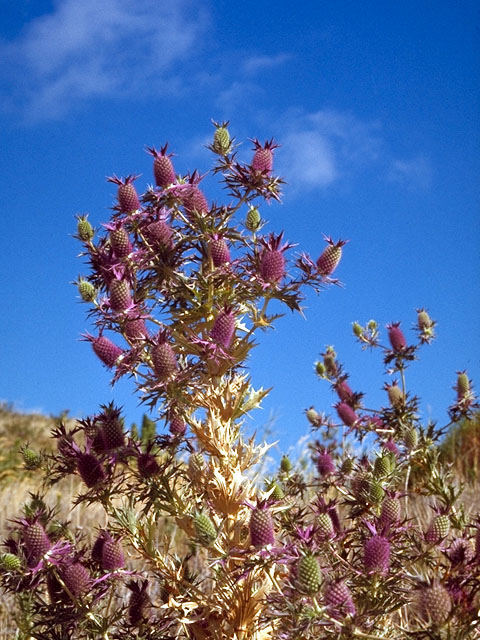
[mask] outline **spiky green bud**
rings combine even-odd
[[[327,347],[323,360],[324,367],[328,376],[334,377],[338,374],[338,370],[336,362],[336,353],[332,347]]]
[[[206,513],[200,512],[195,515],[194,520],[194,524],[196,535],[201,544],[205,546],[209,546],[216,540],[217,536],[217,532],[215,527],[211,519]]]
[[[41,462],[41,456],[36,452],[32,449],[27,446],[22,449],[22,455],[25,467],[30,470],[36,469],[40,466]]]
[[[435,544],[439,542],[445,538],[448,534],[450,530],[450,520],[447,514],[441,514],[434,517],[425,535],[426,541],[430,543]]]
[[[314,426],[320,426],[321,422],[321,415],[312,407],[310,407],[306,412],[306,416],[309,422]]]
[[[272,481],[266,484],[266,489],[270,492],[270,499],[277,501],[281,501],[284,497],[284,493],[282,487],[274,479]]]
[[[190,455],[188,462],[188,469],[192,477],[196,477],[200,476],[203,472],[205,468],[205,460],[201,452],[195,452]]]
[[[17,571],[22,567],[22,563],[19,557],[11,553],[4,553],[0,555],[0,569],[7,571]]]
[[[319,361],[317,363],[316,361],[315,368],[316,372],[320,377],[324,377],[326,373],[326,368],[323,362]]]
[[[226,155],[230,152],[231,148],[231,142],[230,135],[228,130],[225,126],[221,126],[216,129],[214,135],[213,148],[215,152],[221,155]]]
[[[84,216],[78,216],[77,219],[78,220],[77,225],[77,233],[79,237],[82,241],[87,242],[91,240],[94,235],[94,231],[92,226],[88,220],[88,216],[86,215]]]
[[[352,458],[345,458],[342,463],[340,469],[341,473],[345,474],[346,475],[350,474],[353,469],[354,465],[354,462]]]
[[[418,431],[414,426],[410,429],[406,430],[404,437],[404,443],[406,448],[411,451],[411,450],[415,449],[418,443],[419,436]]]
[[[385,492],[381,484],[376,480],[372,480],[369,491],[369,501],[374,504],[378,504],[384,499]]]
[[[87,302],[91,302],[95,299],[96,295],[96,290],[93,284],[86,280],[81,277],[77,285],[79,293],[83,301]]]
[[[284,473],[288,473],[290,472],[292,468],[292,464],[290,460],[287,455],[283,455],[283,456],[280,463],[280,470]]]
[[[315,595],[320,590],[321,576],[319,564],[317,558],[310,554],[308,554],[301,557],[297,565],[297,574],[298,584],[301,590],[309,595]]]
[[[427,311],[423,309],[418,311],[417,320],[418,325],[419,329],[425,332],[431,330],[433,323]]]
[[[258,230],[260,226],[261,220],[260,213],[256,207],[250,207],[246,217],[245,224],[246,228],[250,231],[254,232]]]
[[[457,377],[457,384],[456,386],[458,399],[460,400],[467,396],[470,390],[470,382],[468,377],[465,372],[460,372]]]
[[[392,462],[391,458],[388,454],[384,454],[377,457],[374,464],[374,474],[379,477],[384,477],[390,474],[392,470]]]
[[[354,322],[352,326],[353,332],[356,337],[361,337],[363,334],[363,328],[358,322]]]

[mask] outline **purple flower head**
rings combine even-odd
[[[233,340],[235,332],[235,316],[231,307],[226,307],[221,311],[220,311],[216,317],[212,328],[210,332],[210,338],[216,342],[225,349],[229,349]]]
[[[264,504],[260,504],[252,509],[249,524],[251,543],[253,546],[258,548],[274,544],[275,540],[273,517],[268,507]]]
[[[351,428],[359,421],[359,417],[352,408],[351,406],[344,402],[340,402],[335,406],[339,417],[343,424]]]
[[[111,182],[119,186],[117,193],[118,204],[115,208],[121,213],[130,213],[139,209],[141,207],[138,195],[133,183],[140,175],[127,175],[124,179],[118,178],[115,174],[111,177],[107,177],[107,181]]]
[[[407,344],[406,339],[400,327],[400,323],[396,322],[387,325],[388,335],[391,346],[393,351],[398,352],[402,352],[407,348]]]
[[[147,147],[147,151],[154,157],[153,170],[155,181],[158,187],[164,188],[176,182],[175,172],[170,158],[174,154],[167,154],[168,143],[167,143],[158,151],[153,147]]]
[[[390,566],[390,543],[388,539],[380,535],[374,535],[364,543],[364,565],[367,573],[375,573],[384,576],[387,574]]]
[[[328,611],[331,616],[337,619],[341,619],[347,616],[355,616],[356,610],[350,590],[346,584],[341,580],[336,582],[332,582],[328,584],[325,590],[325,602]]]
[[[336,471],[336,467],[334,463],[330,453],[324,448],[319,454],[316,461],[318,471],[321,477],[326,477]]]
[[[273,284],[278,284],[283,278],[285,274],[285,261],[284,252],[293,246],[290,242],[282,244],[283,236],[283,231],[278,235],[271,233],[267,239],[262,238],[260,242],[263,247],[259,256],[258,271],[261,278],[266,286]]]
[[[265,141],[263,146],[256,138],[251,141],[255,144],[253,149],[254,153],[251,165],[252,171],[267,174],[267,175],[271,173],[273,165],[273,152],[279,145],[275,143],[273,139]]]
[[[114,367],[120,357],[124,352],[124,351],[101,333],[96,337],[87,333],[82,334],[83,339],[90,341],[94,352],[101,361],[109,368]]]

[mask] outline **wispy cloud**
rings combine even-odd
[[[284,53],[273,55],[258,55],[249,57],[242,65],[242,70],[245,74],[252,75],[259,72],[272,69],[282,65],[293,57],[290,54]]]
[[[388,176],[391,181],[412,188],[428,189],[432,183],[433,171],[431,163],[428,159],[420,155],[408,160],[393,160]]]
[[[26,24],[22,33],[13,41],[0,43],[0,56],[6,61],[14,106],[22,108],[30,119],[59,117],[80,101],[101,97],[134,95],[140,92],[153,93],[174,91],[179,85],[173,73],[177,63],[188,58],[205,25],[205,16],[198,13],[192,0],[147,0],[137,3],[126,0],[57,0],[54,11],[37,18]]]
[[[298,111],[288,112],[279,119],[275,119],[276,123],[280,123],[280,130],[284,132],[281,141],[282,145],[277,154],[279,170],[289,175],[289,180],[294,190],[310,190],[325,187],[342,177],[359,172],[377,162],[383,145],[378,122],[364,122],[349,113],[325,109],[310,113]]]

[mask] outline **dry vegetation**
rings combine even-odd
[[[0,532],[3,540],[8,536],[10,520],[19,516],[22,506],[30,500],[32,495],[41,491],[41,471],[25,469],[20,450],[27,441],[33,449],[47,451],[52,450],[51,429],[62,419],[35,414],[22,414],[3,404],[0,408],[0,441],[1,445],[0,468]],[[442,451],[443,459],[451,464],[455,470],[458,483],[465,484],[460,508],[464,508],[466,513],[474,515],[480,513],[480,499],[478,471],[480,464],[477,445],[480,439],[480,419],[466,421],[449,433],[443,444]],[[72,508],[75,498],[82,489],[82,484],[78,476],[69,476],[61,481],[46,493],[45,502],[49,508],[54,508],[59,521],[68,521],[71,531],[84,533],[86,543],[91,544],[99,528],[106,526],[105,513],[100,504],[82,505]],[[0,640],[10,640],[18,637],[18,621],[15,617],[14,599],[11,594],[3,594],[0,604]],[[431,518],[430,499],[413,494],[409,504],[409,517],[424,523]],[[169,530],[173,549],[184,554],[186,546],[185,536],[165,520],[164,527]],[[142,561],[140,557],[131,556],[128,561],[129,568],[142,573]],[[129,592],[125,589],[117,594],[118,606],[124,604]],[[192,564],[192,570],[201,570],[199,559],[194,557]],[[165,531],[157,530],[157,543],[161,544],[160,537]]]

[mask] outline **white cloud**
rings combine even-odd
[[[348,113],[330,110],[321,110],[311,113],[292,111],[275,120],[280,131],[284,132],[279,140],[282,146],[277,152],[279,170],[288,176],[294,190],[309,190],[326,187],[340,178],[360,171],[375,163],[380,155],[382,144],[378,131],[379,127],[376,123],[366,123]]]
[[[275,55],[258,55],[249,57],[244,63],[242,67],[243,72],[247,74],[253,74],[280,66],[292,58],[291,54],[282,53]]]
[[[388,176],[391,181],[412,188],[428,189],[430,187],[433,175],[433,171],[430,161],[423,156],[420,155],[408,160],[393,160]]]
[[[224,89],[220,91],[216,99],[216,104],[223,114],[231,114],[241,112],[243,115],[251,110],[252,106],[256,104],[258,98],[260,98],[264,92],[262,88],[257,84],[253,82],[241,81],[236,80]]]
[[[173,72],[175,65],[189,56],[205,24],[205,18],[196,11],[191,0],[143,0],[137,3],[126,0],[57,0],[54,11],[30,21],[15,41],[0,43],[0,53],[7,64],[15,100],[21,104],[31,118],[58,117],[79,101],[97,97],[134,95],[140,92],[173,91],[177,85]]]
[[[282,138],[282,146],[278,152],[280,173],[288,174],[288,181],[294,188],[299,187],[308,189],[326,186],[335,180],[338,176],[338,167],[333,146],[326,136],[314,131],[315,130],[293,132]]]

